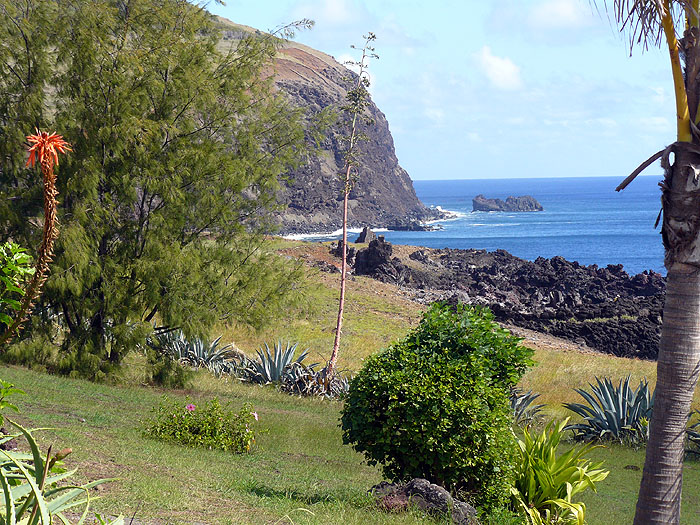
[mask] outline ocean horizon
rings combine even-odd
[[[425,205],[451,212],[452,219],[436,221],[444,229],[427,232],[390,231],[377,224],[373,231],[382,235],[391,243],[436,248],[503,250],[523,259],[534,260],[538,257],[551,258],[557,256],[586,265],[596,264],[600,267],[621,264],[630,275],[650,269],[665,275],[660,229],[653,228],[660,209],[660,191],[657,185],[662,176],[640,176],[622,192],[613,191],[623,177],[592,177],[421,180],[412,181],[418,197]],[[479,194],[504,200],[509,196],[532,195],[545,209],[541,212],[472,212],[472,199]],[[288,237],[317,241],[339,239],[342,232],[338,231]],[[354,234],[360,230],[350,230]]]

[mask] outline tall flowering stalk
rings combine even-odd
[[[20,329],[23,322],[27,320],[35,300],[48,276],[49,266],[53,256],[53,246],[58,234],[58,221],[56,216],[58,203],[57,199],[56,178],[54,172],[54,166],[58,166],[58,154],[72,151],[69,144],[59,134],[36,131],[36,134],[27,136],[29,156],[25,166],[33,168],[38,161],[43,178],[44,210],[44,224],[42,240],[35,263],[35,272],[26,290],[19,310],[14,321],[0,338],[0,345],[8,342],[14,332]]]
[[[339,350],[344,311],[347,268],[347,251],[348,207],[349,194],[357,176],[357,150],[358,142],[368,138],[358,130],[361,118],[369,125],[373,122],[370,118],[364,117],[365,112],[370,104],[368,88],[370,84],[368,73],[368,58],[379,58],[374,52],[374,48],[369,44],[377,38],[374,33],[370,32],[363,36],[365,40],[360,61],[348,61],[346,65],[355,66],[359,69],[354,88],[349,90],[346,96],[347,104],[341,108],[347,114],[352,116],[349,136],[345,139],[348,143],[345,155],[345,169],[342,175],[343,191],[342,254],[339,305],[333,349],[328,363],[326,367],[326,385],[330,385],[334,375]],[[354,50],[356,46],[351,46]]]

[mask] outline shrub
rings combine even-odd
[[[154,411],[153,418],[145,423],[144,434],[151,437],[188,446],[209,448],[240,453],[249,451],[255,440],[255,432],[252,427],[258,417],[249,404],[245,404],[237,414],[227,406],[222,406],[216,398],[199,407],[189,401],[185,403],[168,399],[165,395]]]
[[[686,431],[688,442],[689,447],[687,450],[687,452],[696,456],[700,456],[700,419],[689,425]],[[695,409],[691,412],[689,416],[689,423],[693,416],[700,416],[700,410]]]
[[[4,333],[5,329],[9,328],[12,323],[13,317],[20,308],[20,299],[26,295],[22,287],[25,280],[35,273],[35,269],[31,266],[32,260],[23,248],[12,242],[0,243],[0,334]]]
[[[594,445],[587,445],[577,449],[573,447],[567,452],[557,457],[556,453],[567,424],[568,419],[555,426],[551,421],[540,435],[531,435],[527,429],[523,429],[523,440],[517,440],[520,451],[515,482],[511,492],[515,506],[521,510],[532,524],[583,524],[585,517],[585,504],[574,501],[574,496],[589,488],[595,490],[595,483],[604,480],[610,472],[601,469],[602,464],[592,464],[582,456],[592,449]]]
[[[404,339],[378,354],[369,357],[351,384],[342,413],[343,441],[364,454],[369,464],[381,464],[384,474],[395,481],[420,477],[468,495],[474,504],[497,507],[507,498],[513,471],[516,444],[510,427],[512,421],[508,401],[509,391],[525,371],[532,351],[519,345],[519,340],[495,324],[489,310],[459,305],[454,308],[436,302],[424,315],[420,325]]]
[[[148,347],[157,353],[154,355],[162,355],[164,360],[169,359],[194,368],[204,368],[219,376],[233,373],[240,367],[239,362],[243,356],[232,344],[220,345],[221,336],[212,341],[208,341],[197,337],[188,338],[179,330],[151,334],[146,340]]]
[[[172,389],[182,389],[188,386],[194,373],[192,370],[184,366],[180,362],[169,355],[160,352],[152,348],[146,348],[146,382],[150,384],[161,386]]]
[[[648,436],[648,424],[651,418],[655,396],[650,391],[646,379],[640,382],[636,390],[630,387],[630,375],[623,381],[622,379],[616,387],[609,378],[600,379],[596,377],[596,385],[589,384],[591,392],[581,389],[574,389],[585,399],[588,404],[572,403],[565,403],[564,406],[584,418],[584,422],[568,426],[566,430],[572,430],[575,434],[576,439],[583,441],[614,440],[628,444],[635,444],[647,442]]]

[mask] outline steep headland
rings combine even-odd
[[[395,229],[416,228],[421,221],[442,217],[442,213],[424,206],[417,197],[410,176],[399,164],[386,117],[371,100],[367,114],[374,122],[371,126],[361,122],[360,130],[368,139],[359,143],[357,159],[358,178],[350,194],[349,209],[349,227],[391,227]],[[280,194],[280,201],[287,206],[279,215],[282,233],[306,233],[337,230],[342,224],[342,187],[338,174],[344,170],[343,139],[348,133],[340,118],[326,131],[326,137],[306,164],[293,173]],[[295,42],[287,42],[279,52],[275,62],[273,74],[276,85],[292,104],[303,108],[309,117],[326,108],[334,109],[340,117],[340,107],[345,104],[347,91],[356,75],[329,55]],[[235,40],[253,29],[220,19],[226,28],[224,38]]]

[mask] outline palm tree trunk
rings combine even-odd
[[[700,370],[700,215],[700,181],[696,175],[700,173],[700,149],[688,143],[674,143],[675,162],[673,166],[665,165],[666,175],[662,200],[664,217],[662,232],[666,253],[665,264],[668,271],[662,333],[657,366],[656,398],[650,428],[650,436],[634,522],[635,525],[671,525],[680,523],[680,511],[685,432],[692,399]]]

